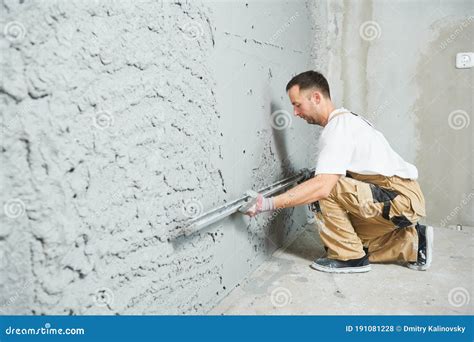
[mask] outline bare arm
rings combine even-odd
[[[342,175],[328,174],[320,174],[300,184],[280,195],[274,197],[275,209],[287,208],[312,203],[316,201],[327,197],[341,176]]]

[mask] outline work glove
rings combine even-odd
[[[265,197],[259,193],[251,192],[253,193],[249,193],[250,198],[244,206],[240,210],[245,214],[251,217],[253,217],[262,212],[271,211],[275,210],[275,207],[273,197]]]

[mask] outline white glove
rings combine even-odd
[[[265,198],[262,194],[258,193],[254,204],[243,213],[251,217],[253,217],[262,212],[271,211],[275,210],[275,206],[273,197]]]

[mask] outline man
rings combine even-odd
[[[432,260],[433,228],[418,224],[419,219],[425,216],[425,200],[417,182],[418,172],[415,166],[403,160],[390,146],[384,136],[362,117],[343,108],[336,109],[331,100],[328,82],[322,74],[314,71],[308,71],[295,76],[288,84],[286,89],[294,109],[294,114],[312,124],[316,124],[324,127],[319,140],[320,151],[315,172],[315,176],[278,196],[266,198],[259,194],[256,203],[245,213],[250,216],[254,216],[262,212],[308,204],[316,214],[320,228],[320,236],[327,252],[327,256],[316,260],[310,267],[320,271],[336,273],[347,273],[366,272],[370,270],[370,262],[405,262],[410,269],[425,270],[429,268]]]

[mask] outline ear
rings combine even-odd
[[[315,90],[312,94],[312,98],[318,105],[321,102],[322,96],[320,92],[316,91]]]

